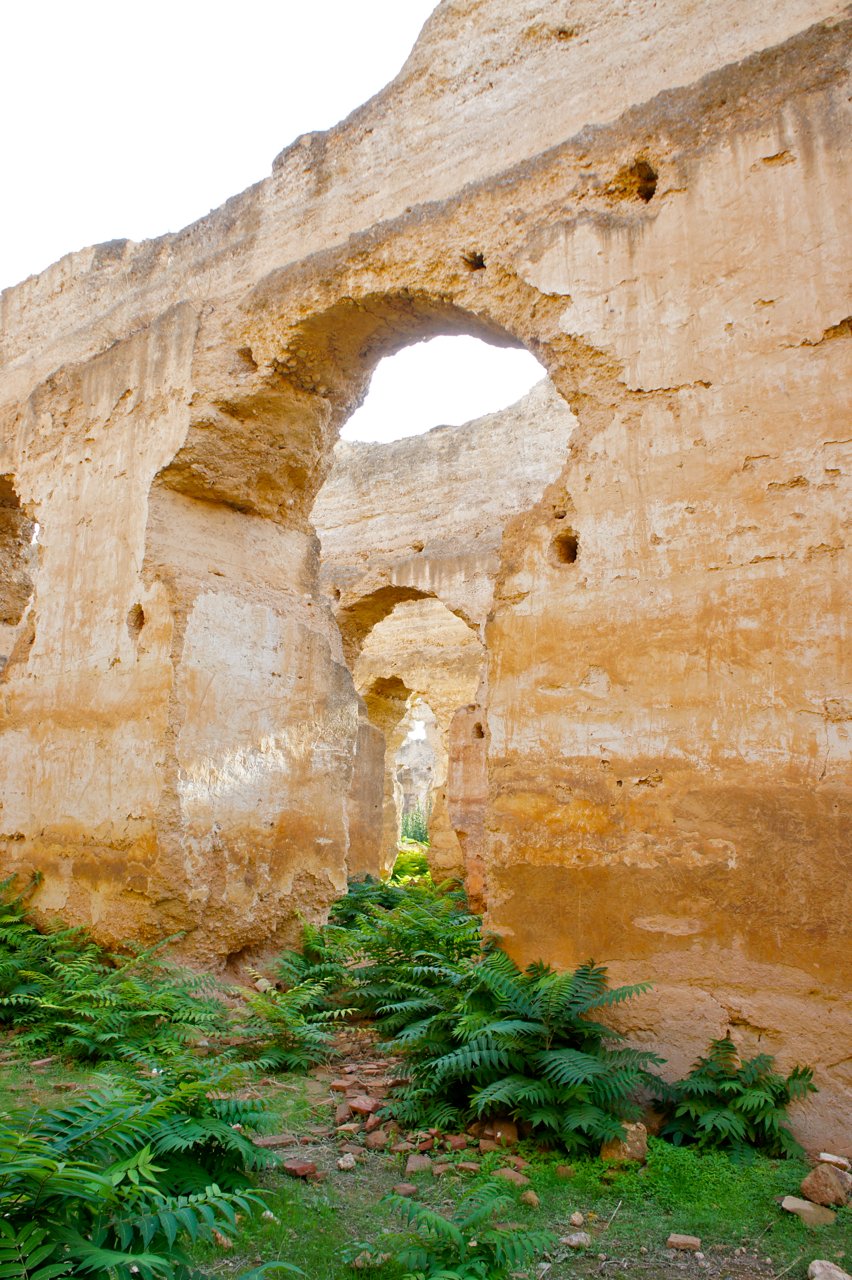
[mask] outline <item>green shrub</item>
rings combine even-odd
[[[399,851],[392,870],[391,877],[391,882],[403,882],[411,880],[420,880],[430,875],[428,858],[422,848],[401,847]]]
[[[116,956],[93,943],[83,930],[71,928],[42,934],[26,918],[25,894],[14,895],[11,879],[0,883],[0,1023],[16,1030],[18,1048],[36,1054],[55,1048],[74,1058],[92,1061],[124,1059],[152,1062],[183,1055],[186,1046],[203,1036],[214,1036],[225,1028],[225,1008],[210,977],[187,973],[161,960],[158,946],[126,957]]]
[[[188,1065],[147,1079],[105,1079],[103,1089],[80,1097],[64,1108],[0,1115],[0,1280],[46,1280],[67,1275],[92,1277],[96,1280],[129,1280],[131,1275],[175,1279],[194,1276],[184,1244],[235,1229],[237,1213],[248,1214],[264,1203],[248,1186],[248,1174],[275,1160],[252,1143],[248,1131],[258,1124],[263,1109],[257,1102],[244,1102],[224,1092],[234,1079],[221,1070],[205,1073]]]
[[[428,846],[430,842],[428,824],[429,816],[418,803],[413,809],[402,815],[400,833],[401,840],[414,842]]]
[[[262,991],[247,995],[250,1016],[242,1027],[243,1034],[255,1043],[250,1056],[263,1070],[282,1070],[290,1072],[305,1072],[312,1066],[327,1060],[333,1052],[334,1030],[335,1023],[347,1017],[351,1009],[332,1006],[333,993],[326,982],[302,979],[287,986],[286,976],[282,990],[273,985]],[[279,972],[288,975],[296,967],[289,956],[282,956],[278,965]]]
[[[393,1045],[409,1058],[412,1078],[391,1104],[394,1116],[408,1126],[462,1127],[474,1117],[509,1116],[540,1141],[578,1152],[623,1135],[622,1122],[640,1114],[633,1094],[651,1081],[650,1067],[662,1061],[655,1055],[626,1046],[620,1033],[588,1016],[628,1000],[646,989],[646,984],[609,990],[605,968],[589,963],[562,975],[539,962],[521,971],[506,953],[494,948],[480,958],[454,967],[452,981],[419,1020],[412,1020],[398,1032]]]
[[[501,1225],[495,1220],[514,1206],[514,1199],[506,1187],[495,1180],[481,1182],[466,1194],[448,1217],[408,1198],[391,1194],[384,1199],[408,1224],[409,1230],[393,1251],[394,1260],[406,1269],[403,1280],[497,1280],[509,1269],[529,1265],[537,1254],[555,1245],[555,1237],[549,1232],[529,1230],[515,1225]],[[357,1244],[350,1251],[353,1257],[360,1253],[374,1256],[380,1251],[374,1246]],[[380,1252],[387,1252],[384,1243]]]
[[[376,906],[368,907],[362,916],[354,940],[355,962],[351,970],[360,1007],[378,1019],[380,1029],[387,1033],[394,1032],[415,1018],[424,1017],[437,997],[439,1007],[443,1006],[447,991],[454,991],[462,973],[461,963],[482,953],[481,918],[468,910],[462,894],[441,892],[429,884],[408,885],[398,904],[389,910]]]
[[[406,887],[396,884],[379,881],[368,875],[362,879],[350,881],[346,895],[336,901],[332,906],[329,917],[329,926],[324,929],[316,930],[310,934],[309,945],[318,945],[320,941],[318,935],[325,935],[329,928],[343,930],[357,929],[363,917],[374,908],[392,910],[406,901],[408,894]]]
[[[686,1077],[665,1088],[661,1104],[666,1107],[669,1117],[660,1135],[677,1144],[695,1144],[702,1148],[757,1149],[776,1156],[802,1155],[802,1150],[786,1125],[788,1105],[814,1091],[811,1068],[797,1066],[786,1078],[774,1070],[774,1059],[764,1053],[742,1062],[732,1039],[726,1037],[711,1042],[706,1058],[701,1056]]]

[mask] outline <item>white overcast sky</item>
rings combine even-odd
[[[19,282],[70,251],[115,238],[145,239],[180,229],[270,172],[272,158],[300,133],[331,127],[379,90],[399,72],[436,0],[247,0],[241,5],[210,0],[148,0],[141,6],[114,0],[7,0],[0,24],[0,175],[0,288]],[[517,399],[543,373],[528,353],[489,348],[470,339],[435,339],[380,365],[367,404],[359,413],[359,438],[389,438],[487,413]]]

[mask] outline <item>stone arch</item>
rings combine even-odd
[[[203,893],[187,888],[193,919],[216,919],[220,942],[238,932],[247,945],[277,930],[282,939],[293,900],[319,915],[344,886],[348,874],[369,855],[379,798],[371,781],[380,744],[365,717],[349,670],[369,630],[399,602],[438,595],[430,590],[387,582],[363,601],[342,600],[340,630],[320,587],[317,548],[310,516],[314,500],[328,472],[339,427],[364,394],[377,360],[414,341],[442,333],[466,333],[503,345],[531,345],[509,327],[512,310],[499,300],[507,282],[475,294],[466,281],[442,281],[443,261],[410,264],[409,279],[430,279],[429,290],[394,287],[377,292],[372,269],[342,250],[330,254],[328,275],[292,269],[272,273],[235,306],[198,309],[184,428],[149,489],[143,581],[163,599],[172,618],[167,659],[174,672],[161,715],[173,726],[155,822],[162,863],[187,868],[186,839],[209,866]],[[471,627],[485,620],[449,598],[446,604]],[[244,781],[245,794],[237,805],[231,782],[235,769]],[[240,923],[224,904],[238,899],[246,904]],[[535,291],[521,285],[527,312],[535,308]]]
[[[472,272],[462,254],[388,264],[388,270],[413,282],[378,292],[370,263],[337,250],[326,253],[321,281],[313,260],[272,272],[252,290],[235,313],[207,313],[201,320],[193,367],[195,385],[190,428],[180,449],[160,473],[159,482],[185,493],[309,529],[311,508],[331,465],[331,451],[341,427],[365,397],[373,370],[380,360],[413,343],[440,335],[468,335],[498,346],[525,348],[538,360],[560,394],[578,416],[611,416],[619,370],[601,353],[563,331],[560,299],[547,297],[503,265]],[[390,235],[384,248],[389,257],[407,250]],[[430,280],[428,289],[415,282]],[[620,384],[615,398],[626,392]]]
[[[387,585],[345,603],[335,611],[342,638],[344,654],[348,664],[352,670],[369,635],[376,626],[391,614],[398,604],[413,601],[433,599],[438,601],[475,632],[475,625],[464,610],[441,599],[437,592],[401,585]]]
[[[453,813],[464,808],[464,797],[452,794],[453,781],[463,776],[453,762],[454,743],[452,729],[458,710],[468,705],[482,684],[486,652],[475,630],[433,594],[398,602],[371,630],[353,667],[354,685],[364,700],[367,717],[384,738],[382,831],[379,851],[379,871],[388,872],[394,861],[402,811],[398,769],[414,706],[419,700],[428,707],[431,720],[430,741],[434,757],[431,782],[430,865],[440,877],[465,875],[465,852],[456,834]]]

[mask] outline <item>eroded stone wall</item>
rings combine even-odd
[[[451,725],[456,712],[473,701],[483,676],[484,648],[471,627],[453,614],[436,598],[400,603],[369,635],[354,666],[355,687],[364,696],[371,719],[385,734],[385,781],[383,821],[377,866],[385,873],[392,867],[396,854],[401,813],[395,775],[398,754],[410,726],[406,711],[416,698],[425,700],[434,719],[433,745],[434,761],[430,821],[430,865],[438,879],[464,875],[464,856],[447,807],[454,801],[448,789]],[[396,719],[386,719],[387,694],[391,686],[399,692]]]
[[[631,1029],[669,1055],[674,1070],[726,1026],[744,1046],[815,1063],[821,1093],[800,1112],[799,1133],[815,1143],[852,1131],[849,1102],[847,489],[850,400],[850,22],[842,0],[777,0],[754,8],[719,0],[708,39],[706,6],[517,0],[444,0],[396,82],[329,134],[302,137],[277,158],[271,176],[184,232],[140,245],[122,241],[79,252],[2,296],[0,469],[39,534],[27,643],[0,683],[2,868],[45,870],[38,909],[91,924],[106,938],[187,930],[186,951],[217,962],[290,932],[295,907],[320,916],[376,818],[375,749],[348,667],[372,625],[423,587],[378,583],[334,613],[322,589],[310,512],[330,466],[333,440],[382,355],[431,334],[464,332],[533,350],[576,418],[560,474],[504,525],[486,610],[479,832],[489,922],[521,959],[607,960],[617,978],[653,979],[656,993],[637,1004]]]

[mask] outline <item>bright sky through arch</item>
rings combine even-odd
[[[344,440],[388,441],[414,435],[440,425],[457,425],[506,407],[524,396],[546,373],[528,350],[498,347],[469,336],[444,336],[417,343],[378,363],[364,402],[346,423],[340,434]]]

